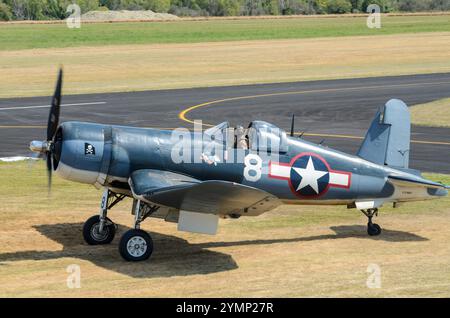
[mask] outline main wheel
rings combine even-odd
[[[116,227],[115,226],[110,219],[106,218],[106,222],[103,228],[103,232],[101,234],[99,231],[100,222],[100,218],[98,215],[94,215],[87,220],[84,224],[83,229],[83,236],[85,241],[90,245],[98,245],[109,244],[114,239]]]
[[[381,232],[381,228],[378,224],[372,223],[373,224],[369,223],[368,222],[368,226],[367,230],[369,235],[372,236],[376,236],[380,234]]]
[[[119,251],[121,255],[125,260],[130,261],[139,261],[148,259],[151,255],[153,251],[153,243],[152,239],[150,235],[144,231],[139,229],[131,229],[124,233],[120,241],[119,246]]]

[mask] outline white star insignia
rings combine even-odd
[[[299,185],[296,190],[297,191],[298,191],[308,186],[310,186],[317,194],[319,193],[318,184],[318,179],[319,179],[328,173],[329,172],[323,171],[315,170],[314,164],[311,157],[310,155],[306,168],[302,168],[292,167],[292,168],[296,173],[302,177],[301,181]]]

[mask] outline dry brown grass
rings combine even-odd
[[[379,238],[370,238],[365,233],[365,219],[357,211],[333,207],[284,207],[260,217],[221,221],[220,233],[215,237],[177,232],[175,225],[152,219],[143,223],[143,229],[150,231],[155,241],[155,250],[151,260],[140,263],[126,263],[120,257],[117,250],[118,239],[125,229],[122,225],[116,238],[110,246],[86,246],[81,237],[82,222],[97,211],[100,192],[90,187],[71,183],[56,178],[51,201],[46,197],[44,166],[40,164],[30,172],[25,163],[17,164],[0,164],[0,287],[0,296],[88,297],[111,296],[152,296],[156,297],[177,296],[207,297],[252,296],[279,296],[404,297],[450,297],[450,232],[450,202],[448,198],[439,201],[406,205],[398,209],[384,208],[376,221],[385,229]],[[367,268],[372,262],[381,267],[381,289],[366,288]],[[130,203],[126,202],[110,212],[111,219],[120,224],[130,225],[133,220],[129,212]],[[66,288],[67,268],[71,264],[81,265],[81,289]],[[433,176],[444,181],[450,181],[449,177]]]
[[[52,93],[57,65],[62,63],[66,68],[65,94],[76,94],[97,92],[127,91],[172,88],[210,86],[323,79],[443,72],[450,72],[450,33],[436,33],[406,34],[373,37],[368,36],[309,39],[229,42],[186,44],[135,45],[10,51],[0,51],[0,72],[6,76],[0,76],[0,97],[47,95]]]
[[[410,108],[411,114],[412,123],[418,125],[427,126],[450,127],[450,98],[447,98],[427,103],[413,106]]]

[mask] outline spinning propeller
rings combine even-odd
[[[61,67],[59,72],[56,86],[52,101],[48,119],[47,130],[47,137],[45,141],[32,141],[30,144],[30,150],[39,154],[39,157],[45,157],[46,161],[49,191],[51,186],[52,172],[55,166],[54,162],[59,160],[59,158],[61,151],[61,142],[60,138],[57,138],[57,134],[60,112],[61,99],[62,83],[63,71]]]

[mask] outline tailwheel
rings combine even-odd
[[[140,261],[148,259],[151,255],[153,251],[153,242],[151,236],[146,232],[142,230],[138,229],[131,229],[124,233],[120,241],[119,246],[119,251],[122,257],[127,261]]]
[[[367,229],[368,235],[373,236],[377,236],[382,233],[380,232],[382,231],[380,226],[378,224],[369,222],[368,224],[368,228]]]
[[[368,235],[373,236],[377,236],[381,234],[381,228],[378,224],[372,223],[372,219],[373,217],[378,215],[378,209],[376,208],[371,208],[373,209],[361,210],[362,213],[366,215],[368,219],[367,230]]]
[[[116,228],[112,221],[108,218],[106,218],[103,227],[101,227],[100,216],[98,215],[94,215],[87,220],[84,224],[83,229],[83,236],[85,241],[90,245],[98,245],[109,244],[114,239]]]

